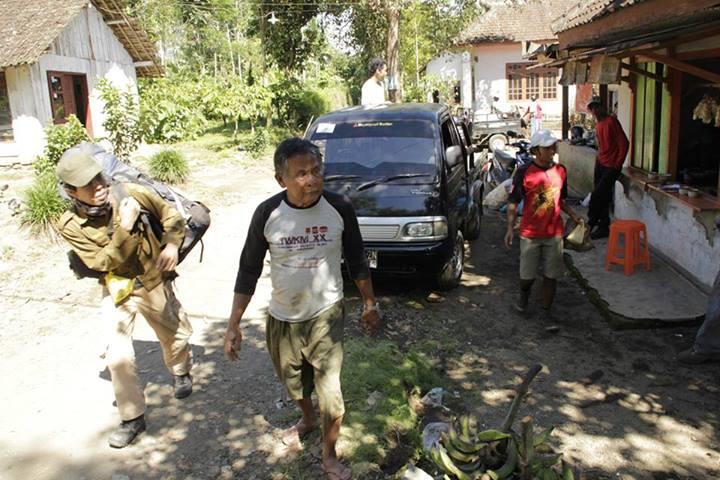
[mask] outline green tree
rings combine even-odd
[[[458,0],[451,2],[444,0],[362,0],[352,6],[349,14],[350,26],[345,33],[345,41],[353,46],[358,53],[352,66],[344,71],[345,77],[352,85],[360,85],[367,77],[366,66],[371,57],[380,56],[388,60],[389,72],[393,74],[401,92],[403,81],[410,80],[417,89],[420,78],[419,73],[430,60],[441,53],[453,49],[453,40],[459,32],[481,13],[483,8],[472,0]],[[348,19],[341,16],[336,17],[338,24]]]
[[[109,140],[113,147],[113,152],[121,161],[129,162],[130,156],[136,149],[141,139],[141,132],[139,122],[140,113],[137,95],[129,85],[122,91],[114,87],[107,79],[103,78],[98,82],[97,86],[100,93],[100,97],[105,103],[103,110],[105,117],[103,126],[107,132]]]
[[[273,95],[271,90],[267,87],[256,83],[252,85],[245,85],[238,78],[229,80],[220,99],[218,111],[222,116],[232,119],[234,123],[234,129],[233,138],[237,139],[240,121],[245,120],[249,121],[251,126],[251,132],[255,134],[255,127],[259,118],[266,113],[272,103]]]

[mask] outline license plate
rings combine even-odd
[[[376,269],[378,264],[378,252],[374,250],[366,250],[365,252],[369,268]]]

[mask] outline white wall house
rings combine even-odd
[[[4,15],[0,17],[0,157],[14,157],[23,162],[29,162],[42,152],[45,144],[44,130],[48,125],[64,123],[70,114],[75,114],[85,126],[91,136],[100,137],[106,134],[103,128],[103,106],[96,84],[105,77],[118,88],[136,90],[137,76],[156,76],[162,73],[152,43],[136,22],[114,9],[107,6],[104,1],[73,0],[44,2],[37,0],[3,0]]]
[[[556,39],[550,28],[551,19],[561,15],[572,4],[574,0],[531,0],[525,4],[517,5],[495,4],[457,38],[454,51],[432,60],[426,67],[426,74],[454,80],[460,82],[462,106],[480,113],[489,113],[495,96],[503,109],[516,106],[523,111],[530,105],[532,96],[537,96],[545,115],[560,117],[562,110],[558,68],[524,70],[533,63],[524,58],[529,49],[544,44],[556,43]],[[574,102],[574,88],[570,87],[570,103]]]

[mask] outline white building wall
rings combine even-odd
[[[506,63],[522,62],[522,47],[520,43],[492,44],[472,47],[472,59],[474,67],[475,89],[474,108],[478,111],[489,114],[493,96],[498,97],[501,104],[509,104],[507,96]]]
[[[467,85],[463,83],[463,65],[462,52],[455,54],[445,54],[429,62],[426,68],[426,75],[457,81],[461,81],[461,85],[463,100],[465,104],[465,92]],[[428,97],[425,101],[432,102],[432,92],[428,92]]]
[[[620,85],[610,85],[609,90],[618,91],[618,108],[617,117],[627,136],[632,142],[632,126],[631,122],[632,102],[632,93],[627,83],[623,83]],[[626,160],[626,165],[629,160],[629,154]],[[628,73],[623,70],[623,74]]]
[[[524,62],[521,43],[494,43],[483,45],[476,45],[468,50],[470,54],[469,64],[475,84],[472,106],[465,100],[472,95],[472,87],[468,83],[471,79],[467,64],[463,64],[462,53],[452,54],[446,54],[429,62],[426,69],[427,74],[461,81],[464,108],[472,108],[479,113],[489,113],[493,96],[499,97],[499,104],[516,105],[524,111],[531,101],[508,101],[507,94],[506,64]],[[560,116],[562,112],[562,87],[557,85],[557,99],[553,101],[545,100],[540,101],[544,114],[554,116]],[[574,99],[574,86],[569,88],[571,100]]]
[[[105,76],[118,88],[129,88],[137,94],[137,80],[132,58],[93,6],[89,5],[74,18],[63,32],[49,47],[49,53],[43,55],[35,64],[9,68],[5,70],[13,122],[14,145],[5,146],[16,151],[20,161],[29,161],[41,153],[45,145],[44,127],[52,123],[52,117],[47,72],[54,71],[82,74],[86,75],[93,135],[97,137],[105,136],[103,108],[97,89],[97,82]]]

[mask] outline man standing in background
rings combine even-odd
[[[593,101],[586,106],[596,119],[595,135],[598,148],[594,173],[594,189],[591,195],[588,216],[588,224],[591,229],[591,238],[596,239],[608,237],[610,221],[609,211],[614,185],[620,174],[629,148],[629,141],[622,127],[616,117],[607,114],[607,110],[597,101]]]
[[[385,93],[384,80],[387,74],[387,63],[383,60],[379,58],[373,58],[368,65],[368,71],[370,78],[363,84],[361,98],[361,106],[382,104],[386,102]]]

